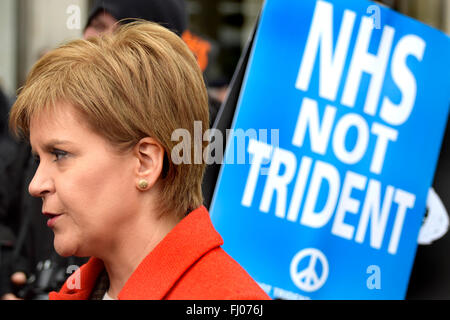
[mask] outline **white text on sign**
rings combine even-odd
[[[356,165],[366,156],[370,156],[368,171],[376,176],[381,174],[390,149],[400,137],[397,127],[406,123],[414,109],[417,92],[417,80],[407,65],[406,59],[422,60],[426,46],[424,40],[415,35],[406,35],[394,42],[395,29],[387,25],[383,27],[377,54],[369,53],[369,46],[373,31],[373,21],[368,17],[362,17],[353,52],[348,52],[357,14],[345,9],[338,37],[333,36],[333,4],[318,0],[295,86],[299,91],[308,92],[315,64],[320,62],[319,75],[319,96],[331,103],[321,106],[317,100],[303,97],[291,145],[300,149],[305,148],[305,140],[309,138],[310,151],[321,157],[331,151],[339,162],[345,165]],[[363,243],[370,229],[370,247],[381,249],[387,230],[387,222],[390,216],[394,219],[387,250],[391,254],[396,254],[407,214],[415,206],[416,198],[414,194],[391,185],[384,185],[379,180],[348,170],[342,176],[336,166],[324,161],[305,156],[298,159],[294,152],[280,148],[252,139],[247,150],[253,159],[241,203],[247,207],[252,206],[262,164],[270,160],[270,166],[259,207],[260,212],[269,212],[272,202],[276,198],[275,215],[280,218],[312,228],[322,228],[332,220],[331,233],[339,237]],[[355,106],[364,73],[370,75],[370,82],[362,111],[366,116],[379,117],[382,121],[374,121],[369,125],[365,117],[358,113],[347,112],[338,116],[338,108],[332,104],[341,105],[350,111]],[[392,79],[402,95],[400,101],[392,101],[390,96],[381,96],[389,62]],[[326,183],[328,190],[324,204],[317,210],[320,190]],[[344,221],[347,214],[359,216],[359,223],[352,225]],[[356,143],[350,148],[346,142],[350,131],[356,132]],[[348,74],[344,76],[344,66],[351,57]],[[360,201],[352,196],[353,190],[363,195]],[[338,90],[342,83],[343,89],[342,97],[338,100]],[[332,39],[337,39],[335,46]]]

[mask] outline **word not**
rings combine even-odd
[[[322,121],[319,120],[319,110],[318,103],[314,100],[308,98],[304,98],[299,114],[296,128],[292,142],[293,146],[303,147],[307,130],[308,129],[310,139],[311,149],[314,153],[321,155],[325,155],[330,143],[330,138],[332,135],[332,149],[336,157],[340,162],[351,165],[359,163],[367,153],[369,144],[371,138],[375,140],[375,147],[371,157],[370,171],[376,174],[380,174],[382,170],[386,155],[389,143],[397,140],[398,132],[382,124],[375,122],[372,124],[370,130],[367,123],[362,116],[356,113],[348,113],[344,115],[336,121],[337,108],[330,105],[326,106]],[[352,129],[356,129],[356,142],[352,148],[347,147],[346,142]]]

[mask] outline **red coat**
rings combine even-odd
[[[118,296],[120,300],[233,300],[251,300],[270,299],[267,295],[239,264],[222,249],[223,241],[212,225],[208,212],[205,207],[200,207],[185,218],[167,235],[141,263],[125,284]],[[50,293],[50,300],[84,300],[89,299],[97,278],[104,268],[103,262],[97,258],[92,258],[78,270],[81,274],[73,274],[64,285],[59,293],[54,292]],[[72,277],[78,277],[81,289],[69,289],[71,284],[75,283]]]

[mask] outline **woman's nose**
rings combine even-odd
[[[39,166],[31,182],[30,182],[28,190],[30,194],[34,197],[43,197],[48,194],[54,192],[54,186],[53,181],[50,176],[50,175],[45,172],[44,168],[40,165]]]

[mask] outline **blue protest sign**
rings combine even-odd
[[[450,66],[447,60],[450,55],[450,39],[442,33],[402,15],[368,1],[266,0],[234,121],[211,209],[212,221],[225,240],[225,248],[260,284],[272,298],[293,299],[404,299],[417,246],[417,237],[425,212],[426,197],[431,184],[448,116],[450,97]]]

